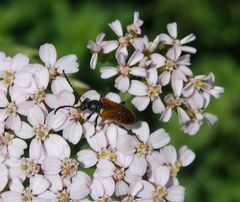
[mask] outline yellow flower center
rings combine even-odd
[[[125,65],[124,67],[124,65],[120,65],[119,67],[118,65],[118,70],[120,74],[124,76],[128,76],[130,71],[130,68],[129,67]]]
[[[62,163],[61,168],[62,171],[60,172],[65,176],[67,176],[68,175],[72,177],[76,175],[78,168],[79,163],[74,159],[66,158],[65,158]]]
[[[17,107],[15,102],[14,101],[10,103],[9,103],[7,107],[7,113],[8,115],[13,114],[17,112]]]
[[[44,88],[41,88],[37,90],[33,96],[33,100],[34,100],[39,103],[44,101],[46,94]]]
[[[161,88],[157,85],[152,83],[149,83],[147,84],[148,88],[148,95],[150,98],[154,98],[157,97],[159,92],[161,92]]]
[[[14,73],[13,72],[9,70],[5,70],[3,73],[3,80],[5,85],[8,86],[12,85],[13,83],[13,77]]]
[[[165,70],[172,71],[176,68],[176,63],[173,61],[169,59],[167,59],[165,63]]]

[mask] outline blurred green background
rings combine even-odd
[[[186,144],[196,152],[197,158],[191,166],[182,170],[179,176],[181,184],[187,188],[186,197],[186,202],[235,202],[240,201],[240,113],[240,25],[240,1],[218,0],[156,0],[112,1],[92,0],[88,1],[46,0],[1,0],[0,7],[0,49],[11,55],[21,51],[35,58],[39,46],[46,42],[54,43],[60,56],[72,53],[77,54],[80,62],[80,72],[71,79],[81,80],[89,84],[91,88],[97,89],[102,93],[110,90],[115,91],[111,81],[100,81],[98,69],[94,71],[89,69],[90,54],[86,47],[87,41],[96,37],[99,32],[107,32],[107,39],[114,39],[114,35],[106,24],[118,18],[125,25],[132,22],[133,11],[139,11],[141,17],[145,22],[143,26],[143,33],[148,35],[151,40],[158,34],[166,31],[166,24],[175,20],[178,24],[178,29],[180,38],[192,32],[197,36],[197,40],[192,43],[198,50],[197,54],[192,57],[192,68],[195,74],[203,74],[213,71],[216,76],[216,85],[224,86],[225,91],[220,100],[213,99],[207,111],[218,114],[219,120],[215,126],[210,129],[205,123],[199,132],[193,138],[181,133],[175,117],[167,124],[158,123],[158,115],[152,115],[149,109],[148,115],[140,113],[138,117],[151,123],[153,130],[164,126],[170,133],[174,145],[180,146]]]

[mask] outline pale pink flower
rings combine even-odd
[[[22,181],[23,181],[27,178],[25,177],[31,178],[40,172],[41,167],[40,166],[36,160],[34,159],[22,157],[23,158],[18,159],[14,158],[10,158],[6,160],[6,165],[8,165],[11,178],[18,178]]]
[[[12,179],[9,186],[10,190],[10,191],[5,192],[1,195],[4,200],[4,201],[9,202],[13,202],[11,201],[18,202],[22,202],[23,200],[27,201],[31,201],[36,202],[42,199],[43,202],[44,197],[41,197],[42,194],[44,194],[49,186],[49,182],[41,175],[37,175],[31,179],[29,187],[24,188],[24,187],[21,181],[17,178]]]
[[[152,101],[152,109],[154,113],[160,113],[164,111],[165,107],[161,100],[159,96],[160,93],[162,93],[162,89],[161,85],[157,82],[158,76],[157,70],[155,69],[151,69],[149,70],[146,78],[147,82],[145,83],[142,82],[137,80],[133,80],[131,81],[131,85],[128,91],[131,94],[137,96],[133,98],[132,103],[139,111],[142,111],[147,108],[148,104]]]
[[[154,54],[154,52],[157,47],[159,43],[159,39],[160,39],[158,35],[156,38],[152,41],[154,42],[149,42],[149,40],[147,36],[145,36],[141,38],[136,38],[131,40],[131,43],[135,49],[143,53],[144,55],[145,56],[152,59],[152,57]]]
[[[115,188],[115,183],[113,179],[114,178],[108,177],[103,178],[101,177],[95,177],[92,182],[91,187],[91,192],[90,194],[93,199],[97,201],[101,200],[105,201],[106,200],[110,200],[111,202],[111,196],[113,195]]]
[[[91,50],[92,54],[92,56],[90,62],[90,67],[91,69],[95,69],[97,64],[98,56],[101,54],[106,54],[116,49],[118,45],[117,41],[103,41],[105,34],[104,33],[100,33],[96,38],[96,42],[94,42],[91,40],[88,41],[87,48]]]
[[[139,199],[137,196],[138,193],[143,189],[143,185],[140,180],[138,181],[133,182],[135,183],[130,184],[128,192],[126,197],[123,197],[125,198],[121,201],[123,202],[127,202],[142,201],[142,199]]]
[[[49,191],[50,190],[52,194],[52,199],[63,201],[73,200],[82,201],[79,199],[84,199],[90,192],[91,178],[86,174],[84,172],[78,171],[76,175],[76,176],[73,177],[71,182],[70,183],[67,187],[65,187],[59,175],[46,175],[46,177],[50,183]]]
[[[195,158],[195,153],[191,150],[185,145],[180,148],[177,155],[176,149],[171,145],[168,145],[160,150],[160,154],[164,157],[164,164],[165,164],[169,167],[171,175],[176,176],[179,171],[181,167],[185,167],[191,164]]]
[[[60,76],[65,70],[65,73],[74,73],[78,71],[78,68],[79,64],[77,63],[77,59],[76,55],[72,54],[64,56],[57,60],[57,53],[55,48],[54,45],[46,43],[46,44],[40,46],[39,52],[39,56],[42,61],[44,62],[45,66],[48,70],[49,74],[49,77],[52,81],[51,85],[51,89],[54,94],[58,93],[62,90],[67,90],[72,91],[72,89],[64,77]]]
[[[148,124],[145,122],[140,122],[136,124],[136,128],[131,130],[138,136],[141,142],[135,141],[131,141],[134,143],[130,144],[128,143],[130,148],[131,147],[134,154],[134,156],[133,160],[129,166],[129,170],[127,170],[126,175],[127,175],[126,180],[130,183],[136,179],[141,179],[142,176],[146,173],[147,169],[147,163],[146,159],[149,154],[150,156],[153,151],[153,149],[157,149],[162,147],[169,143],[170,139],[168,133],[166,133],[164,129],[160,129],[150,134],[150,130]],[[126,149],[125,150],[126,146],[125,147],[121,146],[120,149],[118,146],[120,152],[124,153]],[[118,144],[125,144],[123,140]],[[128,140],[127,142],[132,142]],[[133,139],[133,137],[130,138]]]
[[[0,183],[0,194],[1,192],[6,186],[8,182],[8,180],[9,176],[8,178],[9,173],[7,168],[5,164],[4,163],[0,163],[0,180],[1,178]]]
[[[131,75],[139,77],[144,77],[146,76],[146,72],[145,68],[139,67],[136,65],[144,56],[141,52],[137,51],[135,51],[129,59],[127,63],[126,62],[126,56],[123,56],[125,55],[121,53],[117,55],[116,54],[116,58],[118,63],[117,67],[103,67],[100,69],[101,73],[101,78],[105,79],[118,75],[118,76],[115,81],[115,85],[114,86],[119,90],[123,92],[126,92],[129,88],[130,84],[130,80],[129,76]]]
[[[139,12],[134,12],[134,16],[133,23],[129,25],[127,25],[127,29],[128,33],[132,35],[133,36],[142,34],[141,33],[141,29],[140,27],[142,26],[143,22],[139,17]]]
[[[0,121],[5,121],[5,127],[8,129],[10,129],[16,132],[20,130],[22,126],[22,122],[19,115],[20,114],[26,115],[27,113],[26,109],[23,105],[23,104],[28,97],[29,96],[20,89],[21,88],[13,87],[15,88],[11,88],[9,92],[10,96],[10,100],[9,102],[6,93],[2,91],[0,91],[0,101],[1,99],[0,108]]]
[[[88,149],[79,151],[77,154],[78,156],[78,161],[79,161],[81,166],[85,168],[88,168],[93,166],[101,159],[107,159],[113,161],[115,160],[116,156],[115,151],[116,153],[116,149],[115,147],[116,145],[113,141],[112,145],[110,144],[109,146],[109,143],[104,132],[102,131],[98,131],[94,136],[90,137],[87,139],[89,144],[93,150]]]
[[[12,158],[20,158],[24,153],[24,149],[28,148],[26,142],[19,138],[16,138],[16,137],[13,131],[9,131],[9,130],[4,131],[4,127],[3,130],[0,131],[0,162],[4,161],[5,159],[9,157]]]
[[[127,56],[128,54],[127,46],[130,44],[130,40],[140,34],[141,34],[141,30],[140,28],[143,23],[143,21],[139,19],[139,14],[138,12],[134,12],[134,18],[133,23],[127,26],[127,30],[128,32],[124,37],[122,26],[120,21],[118,20],[116,20],[111,23],[109,23],[109,26],[115,34],[119,37],[117,41],[112,41],[108,42],[108,46],[115,46],[115,50],[117,47],[116,55],[120,54],[121,53]]]
[[[170,175],[170,172],[167,166],[159,166],[155,171],[153,175],[154,182],[152,183],[151,183],[147,181],[140,181],[143,185],[143,189],[138,193],[138,197],[140,197],[144,202],[144,200],[149,201],[159,201],[180,202],[184,202],[185,188],[179,185],[168,186],[169,179]]]
[[[0,78],[2,78],[2,80],[0,82],[0,89],[6,92],[8,88],[9,87],[16,86],[20,88],[26,88],[30,86],[32,79],[31,74],[28,72],[24,71],[24,68],[28,65],[29,61],[29,58],[26,56],[22,54],[17,54],[12,58],[8,57],[0,60]]]
[[[160,121],[167,122],[169,121],[172,115],[172,110],[176,110],[178,114],[178,120],[181,125],[187,122],[188,121],[190,121],[190,116],[188,114],[182,107],[184,100],[181,98],[177,97],[172,94],[169,94],[165,96],[164,100],[166,104],[166,107],[160,118]]]
[[[185,97],[189,97],[193,95],[193,94],[197,92],[200,93],[204,100],[204,107],[205,109],[208,105],[210,101],[211,96],[214,96],[215,98],[219,98],[221,93],[225,92],[224,91],[224,88],[219,86],[215,86],[213,85],[215,78],[213,73],[209,73],[208,75],[199,75],[194,77],[190,77],[188,78],[188,82],[183,89],[183,94]]]
[[[126,168],[128,167],[131,162],[131,161],[128,160],[127,162],[125,159],[124,163],[122,162],[117,162],[118,166],[117,166],[112,162],[108,160],[104,159],[100,159],[97,165],[97,168],[95,172],[101,177],[112,177],[116,183],[115,186],[115,193],[117,197],[122,196],[127,194],[128,192],[128,184],[124,181],[125,173]],[[122,154],[118,154],[116,155],[120,155]]]
[[[50,133],[51,129],[53,128],[52,125],[52,121],[53,113],[55,112],[52,112],[46,116],[41,109],[41,108],[36,105],[34,105],[29,111],[28,119],[29,123],[34,127],[32,127],[27,123],[23,122],[21,131],[17,132],[16,135],[24,139],[28,139],[34,137],[31,142],[30,145],[30,150],[32,153],[32,157],[30,158],[36,159],[36,160],[41,162],[46,154],[50,156],[63,157],[64,157],[68,156],[70,152],[70,148],[66,141],[60,136],[59,135]]]
[[[190,65],[190,55],[188,54],[180,57],[181,51],[180,47],[176,46],[175,46],[167,52],[166,57],[167,58],[161,57],[161,59],[160,60],[157,56],[157,61],[155,61],[156,68],[157,67],[163,67],[163,71],[159,76],[159,81],[162,86],[163,86],[167,85],[171,80],[171,85],[174,93],[176,96],[180,96],[182,92],[183,86],[183,82],[187,80],[186,76],[192,76],[192,71],[186,66]],[[164,61],[164,65],[162,65],[163,63]]]
[[[167,28],[169,35],[165,34],[161,34],[159,35],[160,39],[160,42],[167,45],[172,45],[172,46],[176,45],[180,46],[181,50],[185,52],[192,53],[196,53],[197,50],[195,48],[188,46],[184,45],[194,40],[196,38],[194,34],[190,34],[185,37],[181,39],[178,39],[177,36],[177,23],[175,22],[172,23],[169,23],[167,26]]]
[[[64,185],[67,186],[71,183],[72,178],[77,175],[77,172],[79,163],[74,159],[69,156],[62,159],[61,158],[53,157],[47,157],[43,160],[42,164],[42,168],[45,174],[48,175],[60,175]]]
[[[51,121],[52,130],[57,131],[63,130],[63,137],[70,142],[74,144],[77,144],[80,140],[82,136],[82,128],[81,121],[83,120],[82,115],[80,112],[79,103],[78,101],[76,104],[76,99],[72,93],[68,91],[64,90],[57,94],[48,94],[46,98],[46,102],[48,106],[54,109],[57,109],[58,107],[65,106],[72,106],[70,107],[65,107],[57,111],[53,112],[54,114],[51,118],[50,123]]]

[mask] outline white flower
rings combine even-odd
[[[14,178],[11,182],[9,188],[10,186],[10,191],[5,192],[1,195],[4,200],[4,201],[8,202],[15,201],[13,202],[29,201],[33,201],[43,199],[45,198],[40,196],[43,194],[44,194],[49,186],[49,182],[41,175],[36,175],[35,177],[30,180],[30,184],[29,187],[24,188],[23,184],[22,183],[18,178]]]
[[[26,56],[22,54],[17,54],[12,58],[10,58],[8,57],[0,60],[0,78],[2,78],[2,80],[0,82],[0,89],[6,92],[8,88],[9,87],[16,86],[20,88],[26,88],[30,86],[32,78],[30,73],[23,71],[26,66],[27,66],[29,62],[29,58]]]
[[[106,54],[112,51],[117,48],[118,45],[116,41],[103,41],[105,34],[104,33],[100,33],[96,38],[96,42],[94,42],[91,40],[88,41],[87,48],[91,50],[92,54],[92,56],[90,62],[90,68],[95,70],[97,62],[98,58],[98,55],[102,53],[105,54]]]
[[[138,198],[137,195],[143,188],[143,185],[140,180],[135,182],[134,181],[131,185],[130,183],[129,189],[127,195],[122,201],[123,202],[127,202],[140,201],[142,200]]]
[[[175,22],[172,23],[169,23],[167,26],[167,28],[169,35],[165,34],[161,34],[159,35],[160,39],[160,42],[167,45],[172,45],[172,46],[176,45],[180,46],[181,50],[185,52],[192,53],[196,53],[197,50],[195,48],[188,46],[184,45],[194,40],[196,38],[194,34],[190,34],[183,38],[179,40],[177,37],[177,23]]]
[[[199,94],[203,97],[204,101],[204,107],[205,109],[208,105],[210,101],[210,97],[213,96],[216,98],[219,98],[221,93],[225,92],[224,91],[224,88],[219,86],[213,86],[213,85],[215,78],[213,73],[209,73],[208,75],[199,75],[194,77],[190,77],[188,78],[188,82],[183,89],[183,94],[185,97],[189,97],[193,96],[193,94],[197,92]]]
[[[123,56],[125,55],[121,53],[116,56],[117,58],[118,66],[116,67],[103,67],[100,69],[101,73],[101,78],[105,79],[108,78],[112,77],[118,74],[119,76],[116,78],[114,86],[119,90],[123,92],[125,92],[129,89],[130,83],[129,75],[130,76],[131,75],[139,77],[145,77],[146,75],[146,71],[145,69],[141,67],[137,67],[136,64],[144,57],[143,54],[138,51],[135,51],[129,59],[127,63],[126,62],[126,56]]]
[[[76,55],[72,54],[64,56],[57,60],[57,53],[55,48],[54,45],[46,43],[46,44],[40,46],[39,52],[39,56],[42,61],[44,62],[45,66],[48,70],[49,74],[49,78],[52,79],[51,88],[51,89],[54,94],[58,93],[62,90],[67,90],[72,91],[72,89],[64,77],[60,76],[65,70],[65,73],[74,73],[78,71],[78,68],[79,64],[77,63],[77,59]]]
[[[190,55],[184,55],[180,57],[181,51],[180,47],[179,46],[175,46],[167,52],[166,57],[167,58],[161,57],[161,59],[158,58],[160,57],[156,57],[156,61],[152,59],[157,68],[163,66],[163,71],[160,75],[159,77],[159,81],[162,86],[163,86],[167,85],[171,80],[171,85],[174,93],[176,96],[180,96],[182,92],[183,86],[183,82],[187,80],[186,76],[192,76],[192,71],[186,66],[190,65]],[[163,64],[164,61],[164,66]]]
[[[151,57],[153,54],[159,43],[159,38],[160,40],[159,36],[156,37],[153,42],[149,42],[148,38],[149,37],[145,36],[142,38],[136,38],[131,40],[131,43],[135,49],[140,51],[141,52],[146,56],[151,58]]]
[[[0,183],[0,192],[5,188],[8,182],[8,177],[9,173],[8,175],[8,170],[5,164],[1,163],[0,164],[0,180],[1,178]]]
[[[62,158],[52,157],[47,157],[43,160],[42,164],[42,168],[45,174],[48,175],[60,175],[61,178],[63,182],[64,186],[68,186],[71,182],[71,181],[77,174],[78,167],[79,163],[74,159],[69,157]]]
[[[140,28],[143,23],[143,21],[139,19],[139,14],[138,12],[134,12],[134,18],[133,23],[127,26],[127,30],[128,32],[124,37],[122,26],[120,21],[118,20],[113,21],[113,22],[108,24],[109,26],[118,37],[119,37],[117,41],[112,41],[106,42],[107,46],[113,47],[117,48],[116,55],[116,56],[121,53],[127,56],[128,54],[127,46],[130,44],[131,39],[136,37],[137,35],[141,34],[141,30]]]
[[[0,130],[0,162],[4,161],[5,159],[9,157],[12,158],[20,158],[24,153],[24,149],[28,148],[26,142],[19,138],[16,138],[14,132],[9,130],[4,131],[4,128],[1,132]]]
[[[116,152],[115,144],[112,145],[108,143],[105,133],[102,131],[98,131],[94,136],[90,137],[87,139],[89,144],[94,151],[90,150],[91,149],[83,150],[82,150],[77,153],[78,157],[78,161],[79,161],[81,166],[85,168],[91,167],[95,165],[100,159],[107,159],[113,161],[115,160],[116,156],[115,152]]]
[[[170,202],[184,202],[185,188],[179,185],[174,185],[168,186],[167,184],[169,180],[170,173],[168,168],[166,167],[168,166],[160,166],[155,170],[154,177],[154,183],[150,183],[147,181],[140,181],[143,185],[143,189],[138,193],[138,197],[140,197],[144,202],[144,200],[153,201],[164,201],[166,200]]]
[[[31,141],[30,146],[30,152],[32,152],[32,158],[36,159],[37,161],[41,162],[43,158],[46,154],[50,156],[55,156],[60,158],[63,157],[63,158],[68,156],[70,152],[70,148],[66,141],[60,136],[59,135],[50,133],[50,131],[52,128],[52,117],[54,112],[52,112],[46,116],[41,109],[41,108],[36,105],[34,105],[29,111],[28,119],[29,123],[34,127],[32,127],[27,123],[23,122],[21,131],[17,132],[16,135],[24,139],[28,139],[33,137],[34,136],[36,137]]]
[[[182,98],[176,97],[172,94],[169,94],[165,96],[164,100],[167,106],[162,114],[160,118],[160,121],[167,122],[169,121],[172,115],[172,110],[177,110],[178,116],[178,120],[181,125],[187,122],[191,119],[187,112],[185,110],[184,111],[182,107],[184,100]]]
[[[76,99],[72,93],[68,91],[64,90],[59,93],[54,95],[52,94],[48,94],[46,98],[46,102],[48,106],[54,109],[58,109],[56,108],[67,105],[71,107],[65,107],[59,110],[54,112],[54,114],[51,118],[50,123],[52,127],[55,131],[63,130],[63,137],[73,144],[77,144],[80,140],[82,136],[82,126],[80,121],[84,120],[83,119],[82,116],[80,112],[79,103],[75,104],[75,99]]]
[[[134,18],[133,23],[127,26],[127,29],[128,33],[134,36],[136,35],[140,35],[141,33],[141,29],[140,27],[142,26],[143,22],[139,17],[139,12],[134,12]]]
[[[96,172],[98,176],[103,177],[112,177],[116,183],[115,189],[115,193],[117,197],[122,196],[127,194],[128,192],[128,186],[126,182],[124,180],[125,174],[125,170],[128,166],[130,164],[129,161],[125,161],[125,162],[123,165],[122,162],[117,162],[118,166],[117,166],[112,162],[108,160],[104,159],[100,159],[97,165],[97,168],[95,172]],[[120,155],[122,154],[118,154],[116,155]]]
[[[6,160],[6,165],[8,165],[11,178],[18,178],[22,181],[24,181],[26,177],[31,178],[37,174],[39,173],[41,167],[35,159],[27,158],[24,157],[20,159],[12,158]]]
[[[110,200],[111,202],[111,197],[113,194],[115,189],[115,185],[114,180],[110,177],[103,178],[99,177],[95,177],[92,182],[91,187],[91,194],[90,194],[93,199],[97,201],[100,200],[106,201]]]
[[[132,103],[139,111],[143,111],[148,105],[151,100],[152,102],[152,109],[154,113],[161,113],[166,108],[163,104],[158,94],[162,92],[162,88],[161,86],[157,81],[158,76],[157,71],[156,69],[150,69],[148,72],[146,79],[147,80],[146,84],[137,80],[133,80],[131,81],[131,85],[128,92],[131,94],[137,96],[133,98]]]
[[[180,148],[178,154],[177,153],[175,148],[171,145],[165,147],[160,150],[160,154],[164,157],[164,161],[167,166],[169,167],[171,175],[176,176],[179,171],[181,167],[185,167],[191,164],[195,158],[195,153],[191,150],[185,145]]]
[[[21,88],[13,87],[15,88],[11,88],[9,92],[11,101],[8,101],[6,93],[5,93],[2,91],[0,91],[0,101],[1,99],[0,108],[0,121],[5,121],[6,127],[8,129],[10,129],[16,132],[20,130],[22,126],[22,123],[19,114],[27,115],[26,114],[26,110],[22,105],[24,102],[28,97],[29,96],[20,89]]]

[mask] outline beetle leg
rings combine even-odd
[[[115,125],[127,131],[128,134],[134,137],[137,142],[143,143],[139,138],[137,135],[138,134],[136,134],[130,130],[121,125],[117,123],[113,122]]]
[[[95,129],[96,130],[97,125],[98,121],[99,115],[98,115],[95,120],[95,125],[94,123]]]
[[[88,121],[95,112],[92,112],[91,114],[87,116],[86,121]]]

